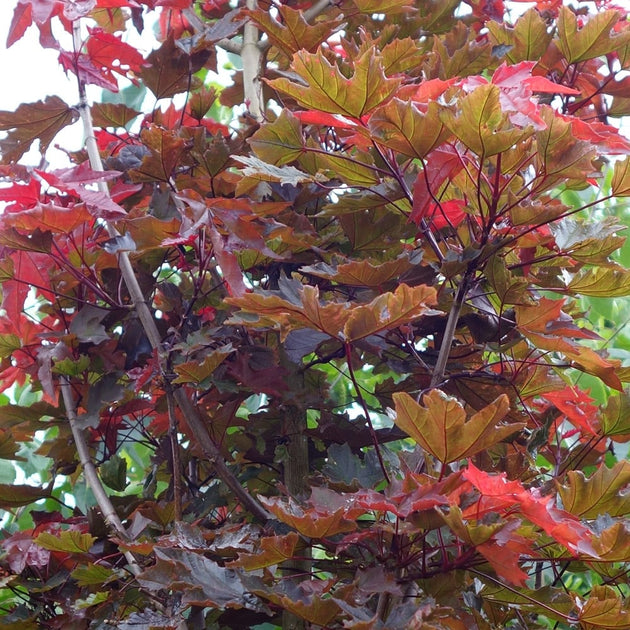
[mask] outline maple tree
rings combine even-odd
[[[630,112],[630,22],[614,2],[577,3],[543,0],[523,11],[502,0],[380,1],[16,0],[7,46],[34,28],[78,86],[75,104],[53,95],[0,114],[0,277],[3,315],[0,321],[0,456],[12,473],[1,468],[0,507],[5,511],[0,560],[0,616],[6,628],[354,628],[359,629],[630,628],[629,462],[630,404],[624,384],[630,381],[614,299],[630,294],[623,216],[615,206],[630,196],[630,145],[616,123]],[[60,130],[80,124],[87,141],[64,168],[28,166],[23,156],[35,147],[44,157]],[[154,27],[157,40],[147,55],[129,43],[129,32],[148,34]],[[220,65],[232,74],[229,87],[215,79]],[[87,101],[87,85],[102,89],[99,102]]]

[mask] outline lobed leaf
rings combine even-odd
[[[354,118],[360,118],[369,113],[393,95],[400,83],[400,79],[386,77],[383,70],[382,61],[374,49],[370,48],[353,62],[354,74],[347,79],[337,67],[332,65],[320,50],[315,53],[300,51],[294,54],[292,68],[304,83],[299,83],[283,78],[267,81],[271,87],[294,98],[301,106],[334,114],[340,114]]]
[[[60,130],[76,121],[78,117],[78,113],[75,109],[70,107],[57,96],[48,96],[45,100],[29,104],[22,104],[14,111],[0,111],[0,131],[6,131],[8,135],[0,141],[0,155],[2,164],[7,164],[18,161],[30,148],[33,143],[38,139],[40,152],[44,154],[52,141]]]
[[[393,395],[395,406],[395,413],[392,417],[395,424],[438,460],[446,464],[471,456],[496,444],[524,427],[524,423],[504,424],[501,421],[509,410],[509,398],[503,394],[492,403],[468,419],[463,406],[456,398],[447,395],[436,388],[422,397],[422,405],[418,403],[407,393],[398,392]]]
[[[630,496],[627,491],[630,483],[630,462],[623,460],[616,463],[611,469],[602,464],[588,479],[582,471],[568,471],[565,484],[559,485],[558,490],[566,510],[583,518],[592,519],[602,514],[606,513],[612,516],[623,516],[630,513]]]

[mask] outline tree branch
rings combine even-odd
[[[262,92],[262,84],[260,78],[261,68],[263,53],[259,45],[259,31],[253,21],[248,20],[244,26],[243,35],[243,43],[240,51],[243,65],[243,73],[244,101],[251,115],[258,121],[262,121],[264,117],[264,108]],[[254,11],[257,9],[257,0],[247,0],[246,5],[249,10]]]
[[[66,413],[82,468],[88,485],[94,494],[97,503],[106,522],[122,540],[129,541],[129,537],[102,484],[90,455],[83,431],[78,425],[75,403],[70,383],[66,376],[61,376],[61,391]],[[129,564],[130,571],[136,576],[140,574],[142,570],[130,550],[123,553]]]
[[[331,0],[320,0],[308,9],[303,12],[303,16],[306,21],[309,22],[316,17],[327,8],[331,4]]]
[[[204,453],[213,466],[218,477],[227,485],[244,507],[257,519],[264,521],[269,519],[270,515],[257,500],[252,497],[228,468],[221,453],[212,440],[201,417],[183,389],[178,388],[173,391],[174,400],[185,418],[191,430],[196,437]],[[156,352],[161,372],[166,377],[165,355],[160,334],[150,308],[142,292],[127,252],[121,251],[117,254],[120,271],[129,292],[131,300],[152,348]],[[104,171],[95,136],[84,83],[79,77],[78,83],[80,100],[79,109],[84,129],[86,146],[92,171]],[[73,33],[76,47],[81,48],[80,24],[78,20],[74,22]],[[107,232],[112,237],[120,234],[113,225],[106,223]],[[99,182],[99,189],[106,194],[110,194],[105,182]]]

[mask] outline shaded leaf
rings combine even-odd
[[[117,573],[110,568],[99,564],[89,563],[86,565],[81,565],[74,569],[71,574],[72,578],[77,581],[78,586],[104,585],[111,581],[116,579],[119,577]]]
[[[48,96],[45,100],[29,104],[22,104],[14,111],[0,111],[0,131],[7,131],[7,136],[0,141],[1,163],[6,164],[18,161],[30,148],[34,140],[39,140],[39,150],[43,154],[59,131],[77,120],[78,114],[76,110],[70,107],[57,96]]]
[[[140,112],[122,103],[99,103],[97,102],[92,104],[91,109],[93,120],[93,124],[97,127],[105,128],[110,127],[118,128],[119,127],[124,127],[140,114]]]
[[[133,181],[140,182],[162,181],[168,182],[186,152],[186,142],[174,132],[160,128],[156,124],[142,129],[141,139],[145,147],[149,150],[149,154],[144,156],[140,165],[128,171],[129,175]]]
[[[302,267],[299,271],[320,277],[330,279],[341,284],[347,284],[353,286],[362,286],[375,288],[381,287],[391,281],[396,280],[406,272],[410,271],[415,266],[408,256],[400,256],[395,259],[382,262],[368,259],[358,260],[352,260],[333,266],[323,263]]]
[[[304,149],[304,141],[302,135],[300,121],[288,109],[283,109],[277,119],[271,123],[265,124],[249,139],[249,143],[257,157],[268,164],[279,166],[289,163],[299,158]]]
[[[223,362],[226,357],[234,351],[230,344],[214,350],[205,356],[204,361],[190,361],[174,366],[174,370],[178,376],[172,382],[176,384],[183,383],[194,383],[199,384],[211,375],[218,366]]]
[[[6,510],[28,505],[40,499],[50,496],[49,489],[20,484],[9,485],[5,484],[0,484],[0,507]]]
[[[292,527],[302,535],[312,538],[326,538],[339,533],[354,531],[357,527],[356,521],[346,518],[346,508],[341,508],[334,510],[321,511],[314,508],[305,508],[301,506],[291,498],[284,500],[278,497],[259,497],[264,506],[281,521]]]
[[[227,566],[241,567],[247,571],[250,571],[278,564],[293,557],[294,551],[300,537],[294,532],[289,532],[288,534],[281,536],[264,537],[260,539],[260,553],[247,553],[239,552],[238,559],[231,562]]]
[[[127,476],[127,460],[117,454],[114,454],[100,466],[99,470],[103,482],[111,489],[121,492],[125,490],[128,485]]]
[[[620,629],[630,626],[630,610],[626,609],[621,598],[611,587],[595,585],[591,590],[589,597],[585,602],[578,601],[578,617],[581,630],[593,630],[600,629],[607,630]]]
[[[140,76],[144,83],[151,91],[157,99],[172,97],[189,89],[191,85],[191,75],[199,69],[208,55],[200,53],[190,56],[176,46],[172,35],[158,49],[151,52],[146,59],[146,64],[140,72]]]
[[[106,331],[104,326],[101,322],[108,315],[108,311],[87,303],[79,310],[70,323],[69,330],[71,333],[76,335],[78,340],[82,342],[90,342],[96,344],[109,340],[110,336]]]
[[[275,182],[295,186],[303,183],[316,181],[319,179],[292,166],[276,166],[265,162],[255,157],[234,155],[232,158],[246,165],[241,171],[244,176],[250,178],[260,181]]]
[[[156,564],[142,572],[136,579],[145,588],[151,591],[166,589],[181,592],[183,603],[220,608],[233,607],[239,608],[244,607],[256,609],[260,607],[243,586],[239,573],[232,569],[225,568],[199,553],[177,548],[155,548]]]
[[[345,342],[352,342],[383,330],[404,324],[414,320],[427,312],[430,306],[436,302],[436,293],[434,288],[422,285],[412,288],[401,283],[394,293],[384,293],[368,304],[360,305],[330,302],[324,305],[319,301],[319,288],[306,285],[300,291],[301,303],[290,302],[270,292],[252,293],[247,294],[238,299],[228,299],[229,302],[247,313],[251,313],[258,319],[246,318],[249,325],[253,325],[278,327],[283,330],[291,327],[316,329]],[[231,322],[238,322],[238,316],[233,316]]]

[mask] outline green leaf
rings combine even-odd
[[[595,12],[583,19],[584,23],[582,27],[578,29],[578,19],[575,13],[567,6],[561,6],[557,24],[558,36],[558,46],[569,64],[596,58],[618,50],[630,42],[630,31],[615,34],[613,30],[615,26],[622,18],[620,12],[612,9]]]
[[[185,383],[192,383],[199,384],[211,375],[219,365],[223,362],[226,357],[234,351],[230,343],[209,353],[201,362],[197,361],[191,361],[174,366],[174,371],[179,375],[172,382],[176,384]]]
[[[320,50],[313,54],[306,51],[299,51],[293,57],[292,68],[304,83],[297,83],[285,78],[276,79],[268,82],[271,87],[292,97],[301,105],[306,108],[358,118],[370,112],[393,95],[400,84],[400,79],[387,78],[384,73],[381,59],[372,47],[354,61],[354,73],[350,78],[346,78],[337,67],[332,65]]]
[[[440,119],[438,106],[435,102],[430,103],[425,114],[420,111],[413,101],[403,101],[394,97],[390,102],[376,110],[370,118],[369,126],[374,138],[378,143],[412,157],[423,158],[435,148],[446,140],[450,133],[444,126]]]
[[[124,491],[128,484],[127,477],[127,460],[117,454],[114,454],[106,461],[101,465],[99,470],[101,475],[102,481],[109,487],[116,491]]]
[[[619,268],[591,268],[583,270],[576,274],[567,286],[567,291],[569,294],[590,296],[595,297],[622,297],[630,295],[630,271]]]
[[[440,111],[440,117],[448,129],[466,146],[480,156],[488,157],[510,149],[515,145],[531,136],[535,130],[531,127],[523,129],[515,128],[509,123],[506,115],[502,111],[499,98],[500,91],[497,85],[487,84],[478,87],[459,101],[460,111],[457,115],[449,110],[444,109]]]
[[[57,96],[48,96],[44,101],[28,104],[22,104],[14,111],[0,111],[0,131],[8,132],[5,138],[0,141],[1,164],[7,164],[17,161],[28,151],[35,140],[39,140],[39,150],[43,154],[59,131],[65,127],[75,122],[78,117],[76,109],[70,107]]]
[[[98,592],[89,594],[87,598],[81,599],[77,599],[73,604],[79,609],[84,609],[101,604],[109,600],[112,594],[108,591],[100,591]]]
[[[630,483],[630,462],[625,460],[617,462],[611,469],[602,464],[588,479],[581,471],[568,471],[565,484],[559,485],[558,490],[565,510],[571,513],[587,519],[595,518],[600,515],[606,513],[612,516],[624,516],[630,513],[630,495],[627,490]]]
[[[72,553],[85,553],[89,552],[97,538],[89,534],[74,530],[66,530],[59,533],[59,535],[54,535],[48,532],[42,532],[33,540],[41,547],[47,550]]]
[[[423,405],[418,404],[408,393],[400,392],[394,393],[395,413],[392,417],[395,424],[427,451],[443,463],[448,463],[469,457],[494,445],[523,428],[524,423],[502,424],[501,420],[509,410],[509,398],[504,394],[498,397],[495,401],[467,419],[464,407],[456,398],[449,396],[436,388],[423,396]]]
[[[611,191],[614,196],[621,197],[630,196],[630,157],[626,157],[624,160],[616,161],[614,165],[613,176],[611,184]]]
[[[76,581],[79,586],[83,586],[104,585],[113,580],[118,578],[119,574],[110,568],[99,564],[89,563],[86,565],[81,565],[72,571],[71,576]]]
[[[600,422],[601,428],[603,436],[610,437],[613,441],[620,442],[624,442],[630,440],[630,396],[627,392],[623,392],[617,395],[611,395],[608,399],[606,407],[601,411]]]
[[[278,118],[273,122],[264,125],[249,139],[249,143],[257,157],[264,162],[278,166],[282,166],[298,159],[304,150],[304,142],[299,120],[288,109],[283,109]]]
[[[21,348],[21,342],[20,338],[16,335],[12,333],[6,334],[0,334],[0,360],[11,356],[14,351]]]

